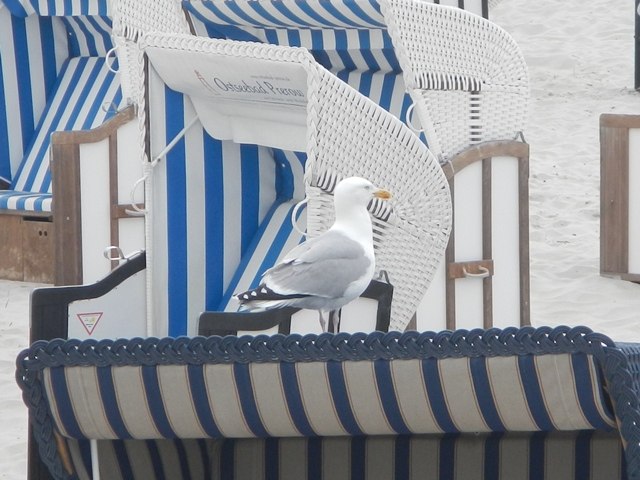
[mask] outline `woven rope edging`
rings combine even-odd
[[[585,327],[543,327],[536,329],[532,327],[512,328],[505,329],[444,331],[440,332],[391,332],[320,334],[226,337],[139,338],[111,340],[66,340],[38,341],[21,353],[18,359],[18,368],[26,378],[27,372],[60,366],[107,366],[222,363],[342,361],[477,357],[484,356],[488,357],[536,354],[585,353],[602,357],[602,348],[616,346],[610,339]]]

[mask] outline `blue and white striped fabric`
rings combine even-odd
[[[345,436],[520,431],[614,430],[616,425],[613,414],[603,394],[602,379],[592,356],[577,353],[553,355],[400,360],[209,364],[140,366],[54,367],[44,369],[43,382],[54,423],[63,436],[79,439],[87,438],[104,439],[217,438]]]
[[[55,83],[59,72],[68,54],[65,26],[59,19],[32,15],[26,18],[15,16],[6,8],[0,8],[0,178],[10,183],[14,176],[24,156]]]
[[[112,23],[110,18],[103,16],[72,16],[61,18],[64,23],[68,34],[69,46],[69,57],[75,57],[82,56],[105,57],[108,51],[113,48],[111,33]]]
[[[153,234],[154,270],[167,273],[152,276],[154,295],[154,317],[168,319],[168,334],[174,336],[197,332],[197,317],[204,310],[225,310],[232,295],[238,289],[256,285],[260,274],[283,253],[300,241],[300,234],[292,229],[289,214],[295,203],[304,198],[303,177],[306,155],[263,147],[216,140],[209,136],[198,122],[155,168],[154,177],[152,221],[155,229]],[[149,87],[152,156],[163,149],[196,115],[189,99],[168,88],[152,73]]]
[[[148,441],[122,440],[97,442],[101,477],[113,480],[143,480],[165,478],[175,480],[410,480],[437,479],[524,480],[622,480],[627,478],[622,444],[617,434],[592,431],[558,432],[493,434],[290,438],[203,440],[160,440]],[[69,440],[67,444],[79,480],[90,480],[91,462],[88,441]]]
[[[0,3],[4,3],[11,11],[15,16],[27,16],[35,13],[40,16],[80,16],[95,15],[106,16],[110,14],[109,4],[107,0],[0,0]]]
[[[49,145],[51,132],[62,130],[74,130],[94,128],[106,120],[113,113],[102,109],[103,104],[110,104],[112,109],[120,105],[122,100],[117,76],[108,70],[104,58],[112,44],[110,36],[111,22],[109,18],[98,16],[75,16],[86,12],[102,12],[103,8],[95,8],[98,2],[34,2],[33,6],[26,2],[6,2],[7,8],[0,8],[0,179],[10,184],[10,190],[0,192],[0,209],[40,212],[51,212],[51,181],[49,167]],[[74,16],[55,18],[50,14]]]
[[[377,4],[370,2],[322,2],[313,7],[304,2],[205,2],[183,2],[199,35],[238,40],[249,40],[288,46],[302,46],[310,50],[318,62],[341,79],[399,118],[404,119],[411,101],[405,91],[401,71]]]
[[[211,480],[212,465],[216,464],[215,457],[218,440],[174,439],[172,440],[145,440],[97,441],[101,478],[113,480],[149,480],[153,479],[182,480]],[[68,452],[75,470],[75,477],[79,480],[92,480],[92,462],[89,442],[67,439]]]
[[[109,70],[103,57],[75,57],[67,60],[63,66],[56,85],[25,156],[18,168],[9,191],[0,192],[0,209],[35,211],[51,211],[51,175],[49,167],[49,141],[52,132],[63,130],[84,130],[97,127],[114,114],[113,110],[102,108],[106,104],[116,107],[123,101],[117,75]]]

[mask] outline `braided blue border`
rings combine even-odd
[[[144,338],[109,340],[66,340],[38,341],[18,356],[18,369],[29,371],[58,366],[109,366],[140,365],[271,362],[295,362],[396,359],[451,358],[467,357],[567,353],[579,352],[597,355],[602,353],[602,348],[616,346],[608,337],[593,332],[586,327],[547,327],[535,328],[531,327],[482,330],[483,329],[434,332],[381,332],[346,334],[273,335],[212,337]]]
[[[535,328],[531,327],[482,330],[483,329],[433,332],[382,332],[347,334],[248,336],[239,337],[145,338],[110,340],[66,340],[38,341],[18,355],[16,380],[23,392],[24,401],[33,413],[34,428],[42,456],[55,478],[66,479],[70,478],[62,468],[52,436],[53,425],[48,405],[42,391],[40,370],[57,366],[107,366],[222,363],[339,361],[479,357],[573,353],[592,354],[602,366],[614,405],[621,435],[627,444],[625,450],[629,479],[640,479],[640,409],[638,395],[640,380],[640,345],[616,345],[611,339],[588,328],[559,326]]]

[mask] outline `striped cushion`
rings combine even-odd
[[[109,70],[103,57],[79,57],[67,59],[61,71],[53,94],[47,105],[28,151],[17,171],[11,189],[18,191],[51,193],[51,177],[49,167],[49,141],[51,133],[58,131],[78,130],[94,128],[100,125],[114,114],[112,110],[106,111],[101,107],[106,103],[118,106],[122,101],[117,76]]]
[[[615,433],[582,431],[576,432],[459,435],[289,438],[212,440],[98,441],[98,453],[101,477],[116,480],[156,479],[225,480],[299,479],[316,480],[394,480],[451,479],[503,480],[540,479],[619,480],[627,478],[621,441]],[[91,464],[88,441],[67,440],[69,451],[79,479],[90,480]]]
[[[25,19],[14,15],[7,8],[0,8],[0,178],[10,182],[24,156],[45,106],[47,99],[55,85],[58,74],[68,54],[67,47],[66,33],[63,23],[58,18],[31,16]]]
[[[365,361],[136,366],[56,367],[44,369],[44,384],[55,425],[64,436],[81,439],[175,438],[297,436],[374,435],[508,431],[539,431],[596,429],[611,430],[615,427],[614,417],[603,396],[600,376],[592,356],[576,353],[556,355]]]
[[[30,212],[52,212],[52,197],[51,193],[37,193],[9,191],[0,191],[0,210],[6,210]]]

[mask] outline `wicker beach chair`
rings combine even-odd
[[[507,32],[488,20],[465,10],[418,0],[381,0],[380,5],[413,105],[406,122],[424,133],[431,149],[442,164],[451,183],[455,219],[446,256],[448,265],[437,276],[431,298],[425,299],[418,313],[418,325],[432,325],[438,316],[446,317],[446,328],[450,329],[480,325],[488,328],[494,325],[529,324],[528,165],[528,146],[521,137],[528,111],[529,91],[527,67],[517,44]]]
[[[332,190],[339,179],[354,175],[364,176],[394,192],[395,201],[390,209],[380,203],[372,205],[376,243],[377,268],[387,272],[395,289],[390,328],[402,331],[413,314],[437,266],[439,252],[445,247],[450,221],[450,199],[444,175],[424,145],[401,122],[317,64],[305,50],[246,42],[228,42],[186,35],[151,35],[143,37],[143,48],[150,66],[149,109],[151,145],[153,151],[158,119],[164,119],[169,106],[155,101],[159,93],[164,97],[165,84],[174,92],[186,94],[179,102],[193,109],[204,129],[189,130],[184,136],[188,146],[192,138],[230,153],[229,158],[218,158],[224,171],[229,162],[247,162],[247,158],[257,154],[257,171],[249,164],[238,173],[245,187],[238,191],[224,189],[208,199],[223,205],[234,202],[258,201],[253,206],[265,212],[256,227],[238,225],[253,231],[238,263],[224,262],[234,271],[219,301],[222,308],[210,308],[204,300],[197,307],[192,323],[202,310],[237,310],[237,305],[231,301],[233,293],[253,286],[263,271],[300,240],[302,234],[294,229],[290,219],[294,206],[306,196],[308,200],[305,211],[307,235],[314,236],[326,230],[332,222]],[[205,178],[189,178],[190,188],[210,196],[221,178],[209,177],[202,157],[186,155],[173,161],[169,152],[166,162],[157,163],[150,179],[163,194],[153,199],[160,204],[168,203],[167,214],[152,211],[154,228],[173,229],[174,222],[185,221],[169,217],[176,209],[169,198],[176,181],[168,175],[172,162],[185,162],[187,168],[204,169]],[[274,89],[283,88],[281,96],[270,93],[241,95],[213,89],[214,79],[224,76],[231,83],[251,82],[280,70],[279,80],[272,80]],[[158,268],[172,270],[181,259],[171,256],[170,246],[154,240],[154,256],[147,256],[147,264]],[[236,241],[232,225],[225,221],[230,234],[219,232],[225,240],[220,244],[205,242],[204,257],[225,258],[226,241]],[[152,303],[170,301],[177,292],[170,290],[153,298]],[[194,193],[187,199],[194,210],[203,198]],[[258,199],[249,189],[252,185],[259,192]],[[180,61],[186,74],[174,68]],[[230,220],[236,213],[223,209]],[[271,100],[282,103],[270,110]],[[257,144],[252,153],[248,144]]]
[[[529,94],[528,69],[519,48],[511,36],[497,25],[479,16],[457,8],[442,6],[418,0],[382,0],[380,4],[403,72],[406,87],[414,103],[416,115],[425,131],[431,149],[444,163],[471,145],[494,140],[514,140],[522,133],[527,118]]]
[[[29,2],[5,2],[0,11],[0,182],[5,187],[0,190],[0,277],[9,279],[50,282],[54,280],[54,230],[52,206],[51,133],[58,131],[75,131],[95,128],[114,116],[122,101],[118,78],[105,63],[106,52],[111,48],[110,22],[104,7],[87,3],[83,5],[42,2],[31,6]]]

